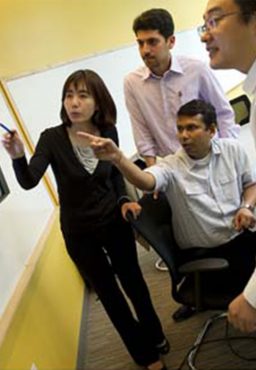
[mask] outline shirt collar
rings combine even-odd
[[[175,55],[171,55],[171,64],[169,68],[164,74],[163,76],[158,76],[151,72],[151,70],[147,67],[145,66],[144,72],[142,78],[144,80],[151,78],[160,79],[165,77],[173,73],[184,74],[183,69],[178,59]]]
[[[243,84],[243,88],[247,94],[252,95],[252,94],[255,95],[256,93],[256,78],[255,80],[256,72],[256,59],[253,64],[249,70],[249,71],[245,80]]]
[[[191,169],[195,166],[197,161],[189,157],[183,148],[181,148],[176,152],[178,157],[183,161],[185,162],[186,166],[190,169]],[[217,155],[221,154],[221,151],[218,139],[212,139],[211,142],[211,151],[213,155]]]

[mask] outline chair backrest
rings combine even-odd
[[[175,298],[177,293],[176,288],[177,284],[181,281],[182,277],[178,270],[179,262],[179,248],[177,245],[173,236],[171,218],[172,220],[172,213],[168,201],[163,193],[159,193],[158,198],[154,200],[152,194],[146,194],[138,201],[142,207],[141,215],[135,220],[130,213],[127,217],[136,231],[140,233],[147,242],[149,243],[168,266],[172,281],[172,294]]]
[[[243,125],[249,122],[250,114],[251,103],[247,95],[244,94],[240,96],[229,101],[234,111],[235,115],[235,120],[237,124],[242,125]]]
[[[124,177],[124,180],[126,188],[127,194],[130,198],[131,200],[136,202],[143,196],[143,192],[132,184]],[[145,161],[141,158],[140,158],[138,154],[135,154],[131,159],[135,165],[136,164],[140,169],[142,169],[146,168],[146,166]]]

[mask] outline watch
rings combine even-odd
[[[254,206],[251,205],[247,203],[243,204],[239,207],[239,209],[244,208],[248,209],[252,212],[254,212]]]

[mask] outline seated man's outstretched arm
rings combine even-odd
[[[127,180],[133,184],[141,190],[150,191],[154,190],[155,186],[155,179],[153,175],[149,173],[143,171],[125,156],[115,143],[109,138],[104,138],[88,134],[80,131],[76,134],[84,138],[88,143],[88,144],[93,150],[97,158],[101,160],[105,160],[110,161],[117,167]]]

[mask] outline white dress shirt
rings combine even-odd
[[[251,105],[250,121],[250,125],[252,132],[253,137],[256,145],[256,59],[255,61],[250,69],[244,82],[243,87],[246,93],[253,96],[253,101]],[[256,268],[245,288],[243,293],[247,301],[255,308],[256,308]]]
[[[212,142],[211,154],[202,160],[194,160],[189,157],[182,148],[176,152],[176,154],[167,156],[160,163],[145,169],[155,177],[156,182],[156,186],[154,190],[163,191],[165,192],[172,209],[172,220],[175,237],[179,246],[184,249],[195,247],[215,247],[228,242],[239,234],[234,228],[232,221],[242,201],[242,194],[245,188],[256,183],[256,175],[252,172],[249,159],[245,151],[238,141],[231,139],[214,139]]]
[[[250,120],[250,125],[252,132],[253,137],[255,141],[255,146],[256,144],[256,59],[255,61],[250,69],[248,74],[243,84],[243,88],[246,93],[251,96],[253,96],[253,100],[251,105]]]

